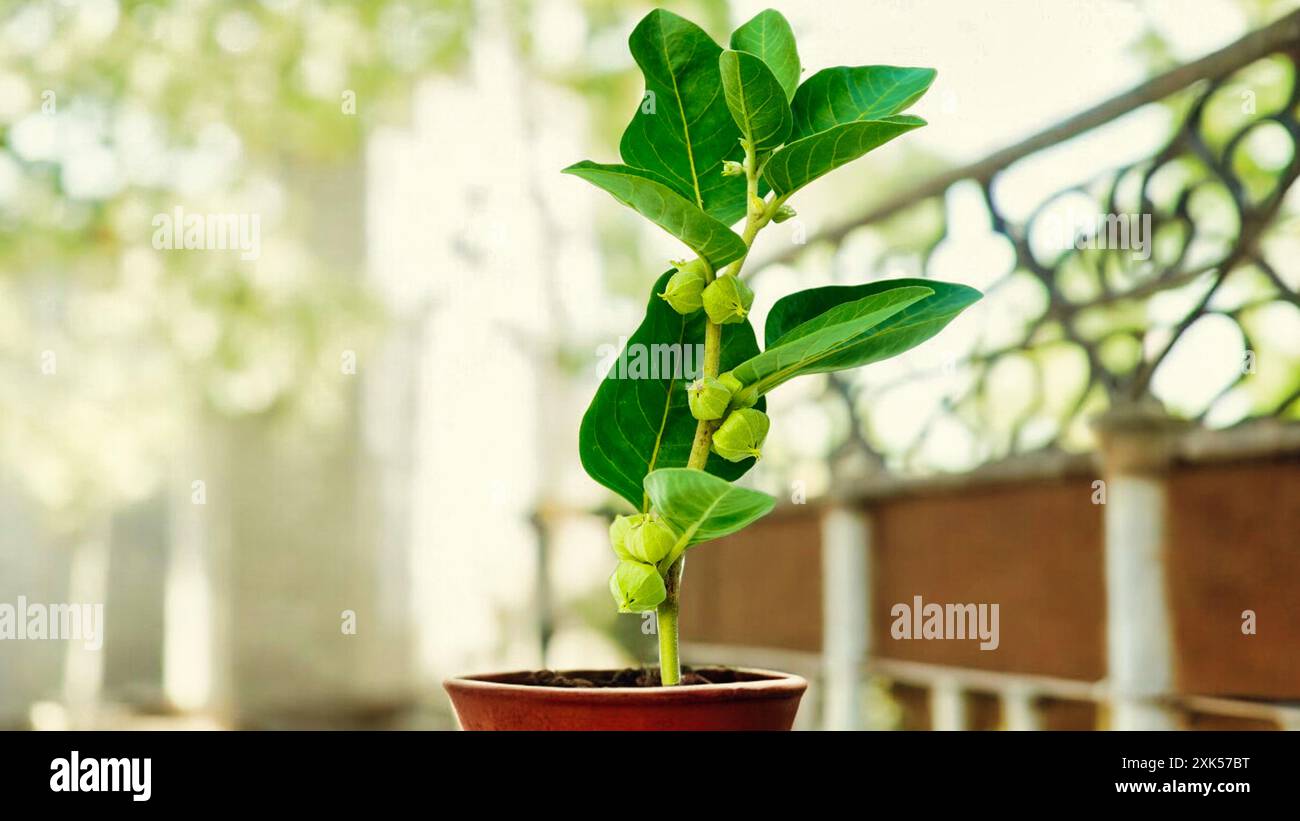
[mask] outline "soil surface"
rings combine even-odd
[[[661,687],[659,668],[626,668],[621,670],[581,671],[558,671],[544,670],[525,673],[513,679],[511,683],[534,686],[581,688],[636,687]],[[729,668],[716,667],[682,668],[681,685],[698,685],[728,683],[752,679]]]

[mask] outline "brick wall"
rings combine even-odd
[[[871,584],[873,653],[886,658],[1091,681],[1105,678],[1105,607],[1102,508],[1092,503],[1092,476],[983,486],[891,497],[871,503],[874,532]],[[1300,456],[1259,461],[1178,467],[1170,477],[1168,578],[1175,634],[1179,691],[1193,694],[1300,699]],[[683,630],[687,641],[819,651],[821,647],[819,507],[784,508],[740,535],[691,551],[683,596]],[[898,641],[890,638],[891,606],[916,596],[936,603],[999,603],[1001,644],[997,651],[980,651],[975,641]],[[1240,613],[1249,608],[1258,614],[1258,635],[1242,635]]]

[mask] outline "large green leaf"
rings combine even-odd
[[[927,91],[936,76],[935,69],[887,66],[829,67],[816,73],[799,87],[791,103],[794,119],[793,141],[847,123],[882,119],[901,113]]]
[[[655,468],[684,466],[688,460],[697,424],[689,410],[684,369],[675,375],[673,364],[686,362],[687,346],[691,346],[690,364],[699,368],[707,318],[702,310],[684,318],[659,297],[673,271],[663,273],[652,289],[644,320],[620,353],[618,361],[600,385],[582,421],[579,436],[580,457],[587,474],[643,511],[647,508],[641,480]],[[754,356],[759,350],[752,327],[747,322],[722,326],[721,367],[726,370]],[[730,481],[740,477],[753,465],[753,459],[732,464],[711,453],[706,470]]]
[[[770,9],[761,12],[738,28],[730,37],[730,49],[751,53],[760,58],[770,69],[783,88],[787,101],[794,97],[799,83],[801,68],[794,35],[789,22],[777,11]]]
[[[621,138],[620,153],[625,164],[651,171],[665,179],[672,188],[710,215],[730,226],[746,213],[746,185],[743,177],[724,177],[721,173],[723,160],[738,160],[744,155],[738,143],[739,133],[720,91],[719,46],[699,26],[660,8],[644,17],[629,37],[629,48],[645,78],[647,92]]]
[[[563,172],[580,177],[603,189],[676,237],[717,268],[743,255],[747,249],[743,240],[726,225],[705,213],[667,186],[661,177],[645,170],[621,165],[605,165],[584,160],[567,168]]]
[[[862,156],[877,147],[906,132],[926,124],[924,120],[910,115],[903,115],[874,121],[856,122],[837,126],[789,143],[771,155],[763,171],[764,176],[774,191],[781,195],[789,195],[810,182],[834,169]]]
[[[980,292],[965,285],[922,279],[895,279],[854,286],[830,286],[796,292],[778,300],[769,313],[765,328],[765,345],[769,348],[781,345],[785,336],[797,327],[838,306],[899,288],[913,286],[930,288],[935,293],[908,306],[854,339],[837,353],[818,362],[818,370],[828,371],[852,368],[889,358],[917,346],[935,335],[963,310],[981,298]]]
[[[725,99],[734,119],[742,134],[751,141],[756,151],[768,151],[784,143],[792,129],[792,113],[783,89],[768,66],[759,58],[749,53],[727,50],[720,57],[721,76]]]
[[[719,538],[737,532],[771,511],[775,503],[774,497],[764,493],[736,486],[727,481],[702,471],[687,468],[658,469],[645,477],[644,488],[656,511],[682,535],[681,547],[665,558],[661,566],[671,565],[684,547]]]
[[[825,365],[856,344],[859,338],[876,326],[910,306],[935,292],[927,286],[905,286],[887,290],[850,302],[839,304],[791,329],[765,351],[733,369],[734,376],[751,392],[761,395],[796,376],[834,370]]]

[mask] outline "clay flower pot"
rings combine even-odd
[[[506,673],[452,678],[444,683],[462,727],[467,730],[790,730],[807,682],[800,676],[758,669],[737,669],[734,682],[661,687],[562,687],[522,684],[531,673]],[[589,678],[600,671],[567,671],[563,674],[575,678]]]

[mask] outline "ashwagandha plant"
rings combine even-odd
[[[928,89],[935,77],[934,69],[885,66],[829,67],[800,82],[801,66],[791,26],[778,11],[765,10],[733,32],[726,50],[695,24],[662,9],[644,17],[629,37],[630,50],[645,77],[646,91],[620,142],[621,165],[582,161],[564,170],[603,189],[683,242],[696,255],[659,276],[651,291],[645,317],[623,351],[687,351],[703,344],[702,371],[690,381],[681,366],[628,378],[616,365],[599,387],[580,428],[580,456],[588,475],[629,502],[639,512],[615,519],[609,533],[619,561],[609,585],[620,612],[657,611],[661,680],[666,686],[680,683],[678,620],[684,553],[694,546],[741,530],[774,508],[773,496],[733,485],[758,459],[769,427],[764,394],[797,376],[853,368],[896,355],[932,337],[981,294],[970,287],[924,279],[903,279],[803,290],[778,300],[767,316],[762,350],[747,317],[754,297],[740,273],[758,231],[795,214],[787,201],[809,183],[926,122],[903,112]],[[744,220],[740,235],[729,227]]]

